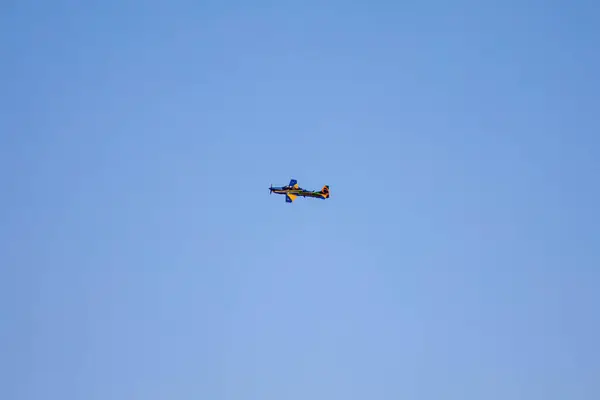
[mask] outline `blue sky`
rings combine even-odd
[[[381,399],[460,400],[469,399],[592,400],[600,397],[600,308],[599,123],[595,113],[600,102],[598,9],[592,1],[321,2],[151,2],[107,1],[85,6],[67,2],[8,2],[0,19],[0,84],[0,172],[3,185],[0,212],[0,399],[249,399]],[[292,205],[267,191],[270,184],[284,185],[293,177],[308,190],[330,184],[330,200],[299,199]]]

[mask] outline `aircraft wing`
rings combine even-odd
[[[291,203],[297,198],[297,196],[296,194],[288,193],[286,195],[286,202]]]

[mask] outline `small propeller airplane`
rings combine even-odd
[[[326,199],[330,197],[329,190],[329,186],[325,184],[320,191],[311,191],[303,189],[298,186],[297,180],[291,179],[287,186],[277,187],[270,186],[270,193],[283,194],[286,196],[286,202],[291,203],[298,197],[310,197],[322,199]]]

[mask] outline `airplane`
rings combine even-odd
[[[297,180],[291,179],[288,185],[280,187],[273,187],[272,184],[270,188],[270,193],[283,194],[286,196],[286,202],[291,203],[298,197],[309,197],[322,199],[326,199],[330,197],[329,190],[329,186],[325,184],[320,191],[312,191],[306,190],[298,186]]]

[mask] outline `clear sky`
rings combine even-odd
[[[0,20],[0,398],[8,400],[283,400],[379,399],[460,400],[597,400],[600,396],[600,160],[600,78],[600,9],[595,1],[306,1],[298,2],[98,1],[86,5],[62,1],[5,1]],[[290,206],[281,195],[269,195],[268,186],[287,184],[292,177],[309,190],[331,185],[330,200],[300,199]]]

